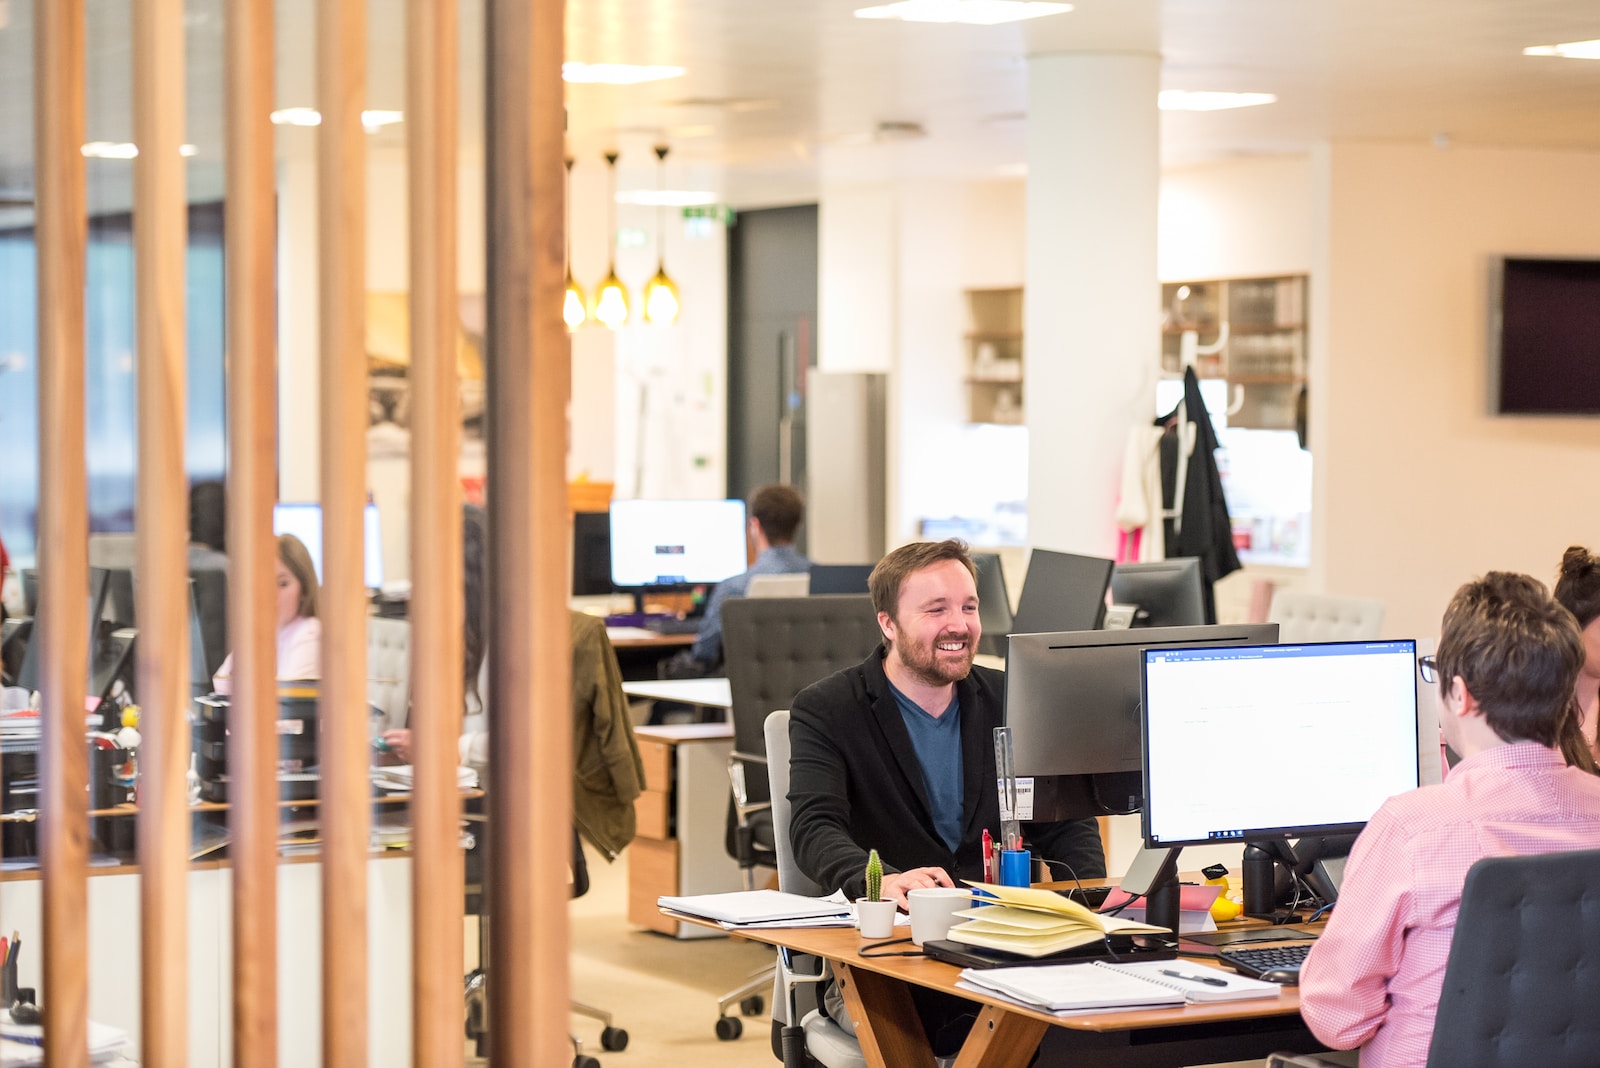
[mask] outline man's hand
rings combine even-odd
[[[908,910],[907,892],[913,889],[935,887],[953,887],[952,878],[941,868],[935,867],[921,867],[898,873],[883,875],[882,894],[884,899],[894,901],[901,910]]]

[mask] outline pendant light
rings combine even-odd
[[[609,274],[596,287],[592,314],[593,318],[614,330],[625,324],[629,315],[629,300],[626,288],[616,274],[614,261],[617,238],[615,219],[615,201],[616,183],[615,166],[620,154],[614,151],[604,154],[609,170],[609,186],[608,207],[610,222]]]
[[[587,320],[587,306],[583,291],[574,280],[571,265],[571,206],[570,175],[574,162],[573,157],[567,157],[565,161],[566,172],[565,199],[566,231],[566,261],[567,267],[563,317],[569,332],[577,330]]]
[[[680,302],[678,288],[664,270],[664,247],[665,239],[662,221],[662,174],[669,147],[664,145],[656,145],[654,150],[658,160],[657,175],[656,241],[658,254],[658,270],[644,288],[644,315],[647,322],[658,325],[666,325],[675,321],[680,311]]]

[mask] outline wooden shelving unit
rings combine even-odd
[[[1021,424],[1024,420],[1023,291],[1019,288],[966,291],[969,327],[965,336],[967,365],[968,420],[973,423]]]
[[[1306,328],[1306,276],[1289,276],[1167,283],[1163,287],[1162,370],[1173,375],[1182,371],[1183,334],[1194,330],[1202,347],[1215,343],[1226,320],[1229,338],[1218,352],[1198,356],[1196,369],[1201,378],[1221,378],[1242,389],[1239,408],[1229,415],[1229,425],[1260,429],[1294,429],[1307,377]]]

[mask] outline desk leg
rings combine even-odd
[[[1024,1068],[1029,1062],[1050,1025],[1043,1021],[1004,1010],[994,1006],[985,1006],[957,1057],[954,1068]]]
[[[856,970],[846,963],[834,962],[834,974],[869,1068],[934,1068],[934,1058],[911,998],[908,986],[901,981],[865,970]]]

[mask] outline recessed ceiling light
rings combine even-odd
[[[885,5],[856,9],[854,13],[858,18],[897,20],[910,22],[951,23],[974,25],[996,25],[1069,12],[1073,10],[1072,4],[1031,0],[899,0]]]
[[[83,157],[109,159],[134,159],[139,153],[137,146],[130,142],[116,142],[94,141],[83,144],[81,151]],[[194,144],[180,144],[178,153],[184,157],[193,157],[199,152]]]
[[[669,207],[683,207],[709,205],[716,203],[716,193],[704,191],[676,190],[633,190],[618,192],[615,196],[616,203],[623,204]]]
[[[270,121],[277,125],[312,127],[321,125],[321,115],[316,109],[302,106],[279,109],[270,114]],[[367,132],[374,132],[384,126],[404,122],[404,112],[392,110],[368,109],[361,113],[362,123]]]
[[[630,85],[684,76],[686,68],[676,66],[615,64],[602,63],[594,64],[572,61],[563,63],[563,77],[566,82],[592,84]]]
[[[1528,47],[1523,50],[1523,54],[1533,56],[1551,56],[1565,58],[1600,60],[1600,39]]]
[[[1257,106],[1275,103],[1278,98],[1272,93],[1251,93],[1162,90],[1158,97],[1158,106],[1161,110],[1210,111]]]

